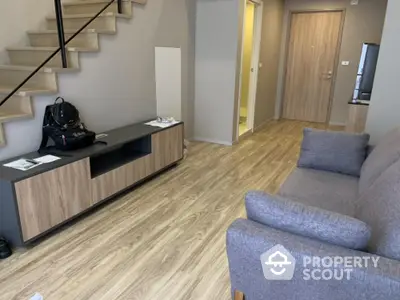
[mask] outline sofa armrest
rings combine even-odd
[[[376,268],[370,264],[367,268],[355,267],[350,275],[349,280],[305,280],[303,262],[305,257],[373,257],[378,260],[378,256],[321,242],[304,237],[274,229],[250,220],[238,219],[227,230],[227,249],[232,291],[237,290],[244,292],[247,300],[264,300],[268,299],[281,300],[305,300],[314,299],[337,300],[353,300],[357,299],[374,300],[400,299],[400,262],[380,257]],[[260,257],[259,256],[278,244],[283,245],[296,260],[296,264],[293,279],[288,281],[272,281],[264,278]]]
[[[365,249],[371,236],[371,228],[363,221],[348,216],[311,206],[282,197],[258,191],[251,191],[246,194],[245,201],[246,209],[248,218],[252,220],[277,229],[304,236],[352,249]]]

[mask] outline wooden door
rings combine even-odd
[[[336,72],[337,56],[341,37],[342,15],[342,11],[333,11],[331,12],[318,12],[296,13],[292,14],[287,60],[285,86],[283,110],[283,118],[315,122],[327,122],[330,106],[331,91],[333,87],[334,73]]]
[[[15,188],[22,231],[24,241],[27,241],[82,212],[91,206],[90,183],[90,172],[89,159],[82,160],[30,178],[20,181],[15,184]]]

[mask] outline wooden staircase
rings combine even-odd
[[[6,141],[3,123],[33,117],[32,98],[36,95],[50,95],[58,93],[58,74],[65,72],[76,72],[80,71],[79,56],[80,52],[99,52],[99,34],[115,34],[117,30],[116,24],[119,18],[132,18],[132,3],[146,4],[147,0],[123,0],[122,14],[118,14],[118,7],[116,2],[109,7],[83,31],[70,42],[67,47],[67,54],[68,68],[62,68],[61,53],[58,54],[50,61],[11,98],[0,109],[0,146],[6,146]],[[9,57],[10,65],[0,65],[0,102],[11,92],[59,47],[57,31],[56,16],[50,16],[46,18],[46,30],[27,31],[30,45],[23,47],[10,47],[6,49]],[[63,4],[63,17],[65,32],[65,39],[69,38],[104,7],[111,0],[72,0]]]

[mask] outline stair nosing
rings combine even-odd
[[[4,112],[11,115],[9,116],[1,116],[1,113],[0,116],[0,124],[3,123],[20,119],[30,118],[34,116],[33,115],[32,113],[26,113],[20,112],[22,113],[14,112],[6,112],[8,111]],[[3,119],[3,118],[7,118],[8,119]]]
[[[33,66],[13,65],[0,65],[0,70],[20,71],[24,71],[33,72],[38,67]],[[47,73],[53,73],[64,72],[62,71],[69,72],[78,71],[81,69],[79,68],[66,68],[44,67],[38,70],[38,72]]]
[[[17,47],[7,47],[6,50],[9,51],[55,51],[59,48],[57,47],[41,47],[23,46],[19,46],[21,47],[15,46]],[[95,52],[99,51],[99,48],[89,48],[71,47],[67,46],[66,49],[69,52]]]
[[[94,0],[92,1],[88,0],[90,1],[78,2],[65,2],[61,5],[66,6],[82,5],[93,4],[97,4],[108,3],[111,1],[107,0]],[[132,3],[132,1],[130,0],[122,0],[122,2]],[[114,2],[115,4],[118,2]]]
[[[86,18],[90,18],[94,17],[95,14],[64,14],[63,17],[63,19],[73,19]],[[111,12],[106,12],[101,14],[97,17],[131,17],[131,15],[126,14],[122,14]],[[51,15],[46,17],[47,20],[55,20],[56,18],[56,16],[55,15]]]
[[[52,90],[43,88],[33,89],[35,88],[31,88],[26,90],[21,90],[17,91],[14,95],[17,96],[21,96],[38,95],[42,94],[45,95],[50,94],[54,94],[58,93],[58,90]],[[2,86],[0,86],[0,95],[7,95],[13,91],[14,87]]]
[[[89,29],[85,29],[79,34],[101,34],[116,33],[116,30],[107,30]],[[56,30],[28,30],[27,33],[30,34],[58,34],[58,31]],[[64,32],[68,34],[73,34],[77,32],[77,30],[73,30],[65,29]]]

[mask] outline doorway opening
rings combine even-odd
[[[257,84],[258,70],[260,50],[262,19],[262,12],[263,6],[261,1],[255,0],[246,0],[243,24],[243,34],[241,67],[240,80],[240,84],[238,110],[238,120],[237,139],[242,136],[254,131],[254,115]]]

